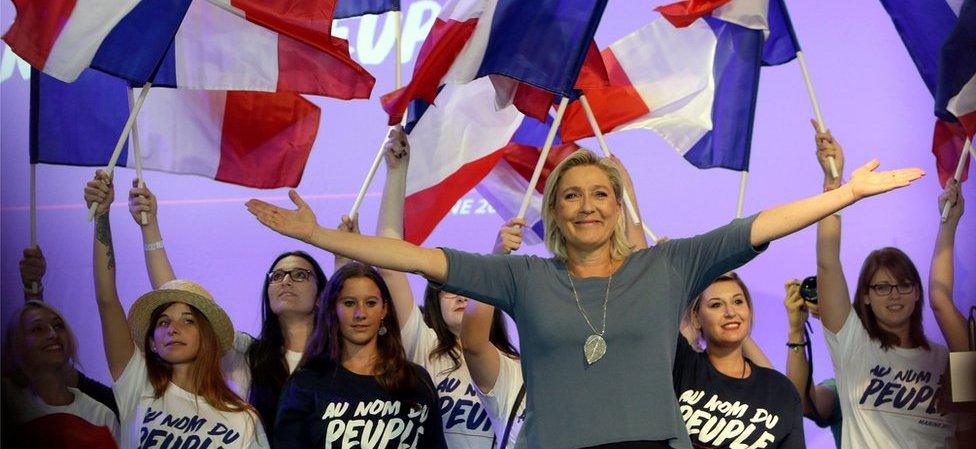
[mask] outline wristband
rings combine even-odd
[[[787,342],[786,345],[791,351],[797,352],[802,348],[808,346],[809,346],[810,342],[809,341],[805,341],[801,343],[797,343]]]
[[[149,252],[159,250],[164,248],[163,241],[162,240],[151,243],[144,244],[144,250],[145,252]]]

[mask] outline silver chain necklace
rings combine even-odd
[[[579,310],[589,328],[591,329],[592,333],[586,340],[583,347],[584,356],[588,364],[591,365],[601,359],[606,354],[607,346],[604,336],[606,331],[608,298],[613,276],[613,272],[609,275],[603,307],[603,318],[601,331],[597,332],[585,312],[583,308],[573,281],[571,273],[567,266],[567,273],[571,286],[573,294]]]

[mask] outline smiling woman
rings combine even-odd
[[[293,191],[288,194],[298,209],[288,210],[252,199],[246,205],[261,223],[278,232],[354,260],[397,271],[422,273],[430,280],[443,284],[443,289],[495,306],[514,318],[520,335],[527,396],[526,420],[523,429],[529,448],[567,448],[621,445],[688,448],[692,447],[679,413],[671,379],[671,357],[651,358],[647,354],[668,353],[676,346],[681,312],[714,278],[750,261],[771,241],[797,231],[861,199],[907,185],[924,174],[918,168],[875,173],[879,161],[873,161],[855,172],[845,187],[777,207],[692,238],[671,240],[645,250],[631,251],[624,230],[620,184],[614,165],[582,150],[565,159],[549,176],[543,198],[547,248],[556,256],[548,259],[530,256],[484,256],[447,249],[424,249],[396,239],[365,236],[321,228],[309,206]]]

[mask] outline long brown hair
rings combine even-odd
[[[200,339],[199,348],[191,368],[193,394],[203,398],[214,409],[226,412],[237,412],[246,411],[254,413],[254,409],[238,396],[228,387],[221,368],[221,356],[218,339],[209,320],[196,308],[187,304],[196,321]],[[163,395],[172,379],[172,366],[152,350],[153,344],[152,340],[156,323],[165,310],[174,303],[167,303],[156,307],[150,315],[149,326],[143,341],[143,349],[146,359],[148,377],[154,391],[154,397],[159,398]]]
[[[437,337],[437,344],[430,352],[428,356],[431,361],[443,357],[450,357],[452,364],[446,370],[440,373],[431,373],[444,375],[458,370],[461,365],[462,357],[458,337],[450,329],[444,319],[439,296],[441,290],[428,283],[425,291],[423,313],[425,324],[432,329]],[[488,340],[500,351],[509,357],[516,358],[520,356],[519,352],[511,342],[508,335],[507,326],[500,309],[494,308],[493,317]]]
[[[885,247],[871,252],[865,260],[861,268],[854,297],[853,308],[871,339],[879,341],[883,350],[887,350],[899,343],[898,336],[881,328],[875,315],[870,306],[865,301],[869,293],[871,280],[879,269],[884,268],[899,282],[907,282],[913,285],[918,296],[913,312],[909,319],[909,339],[908,344],[912,347],[920,347],[926,350],[930,349],[922,324],[922,309],[924,295],[920,276],[916,267],[909,257],[900,249],[892,247]]]
[[[378,272],[370,266],[357,262],[349,262],[335,272],[327,284],[319,301],[320,306],[317,312],[315,330],[305,350],[301,365],[304,366],[314,359],[325,359],[332,362],[335,366],[341,366],[344,352],[344,341],[342,337],[336,305],[345,282],[354,278],[367,278],[379,288],[381,299],[389,311],[381,323],[387,330],[385,334],[377,336],[378,360],[374,368],[375,378],[383,390],[394,395],[406,393],[422,384],[418,374],[410,365],[406,357],[401,340],[400,327],[389,289]]]

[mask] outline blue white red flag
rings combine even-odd
[[[341,19],[355,17],[370,14],[381,14],[390,11],[398,11],[401,9],[400,0],[337,0],[334,16],[335,19]]]
[[[735,0],[727,2],[711,2],[717,9],[708,11],[687,1],[678,6],[693,8],[692,20],[667,16],[638,30],[601,52],[610,77],[610,86],[603,89],[584,90],[603,132],[640,128],[650,129],[660,135],[691,163],[699,168],[721,167],[739,171],[748,169],[755,105],[761,66],[785,63],[792,60],[799,48],[782,0]],[[564,119],[561,137],[568,142],[593,135],[581,107],[571,107]],[[673,23],[689,25],[678,29]]]
[[[54,0],[50,2],[17,1],[17,19],[4,37],[12,49],[35,67],[68,83],[90,66],[137,84],[150,81],[160,87],[220,90],[288,91],[330,96],[344,99],[368,97],[375,80],[349,56],[348,42],[330,35],[333,0],[300,1],[214,0],[207,1],[133,0],[117,10],[101,10],[101,1],[94,7],[77,0]]]
[[[497,91],[494,101],[499,109],[513,103],[521,112],[541,120],[545,118],[553,102],[554,91],[549,89],[556,78],[573,77],[569,87],[593,87],[606,85],[606,71],[602,66],[598,50],[592,42],[592,34],[576,30],[573,40],[582,35],[591,37],[580,46],[568,39],[552,39],[546,44],[554,48],[558,43],[581,53],[569,59],[579,59],[580,64],[565,64],[566,59],[560,60],[559,68],[551,73],[541,77],[534,76],[528,81],[521,79],[519,73],[550,68],[539,63],[552,65],[555,58],[544,54],[538,38],[521,35],[525,39],[519,53],[504,54],[504,46],[514,46],[517,41],[513,36],[507,40],[494,37],[496,32],[510,32],[507,27],[516,26],[510,19],[501,21],[501,25],[495,20],[496,8],[510,4],[493,0],[455,0],[446,4],[421,49],[412,79],[406,86],[383,96],[381,102],[390,117],[389,124],[399,123],[411,101],[420,100],[425,103],[433,103],[438,90],[445,84],[463,84],[485,75],[490,75]],[[545,20],[558,20],[566,23],[548,25],[559,27],[570,23],[595,27],[599,16],[592,25],[570,20],[582,13],[578,11],[572,14],[562,13]],[[552,16],[552,11],[540,8],[552,6],[531,1],[531,6]],[[533,56],[527,53],[529,47],[541,53]],[[534,84],[548,77],[554,78],[542,84]],[[569,50],[563,49],[556,52],[565,56]],[[527,5],[521,5],[512,9],[516,12]],[[516,58],[526,62],[517,64],[513,63]],[[535,34],[546,35],[539,28]],[[496,47],[489,53],[490,44]],[[597,13],[591,10],[590,17]]]
[[[221,181],[256,188],[296,187],[300,181],[318,129],[321,110],[297,93],[195,91],[176,89],[155,89],[146,99],[136,124],[144,169],[205,176]],[[105,166],[129,114],[129,85],[122,80],[93,70],[86,70],[72,83],[65,83],[36,71],[31,75],[31,110],[30,155],[31,163],[86,166]],[[119,159],[119,166],[134,167],[134,155],[126,145]]]
[[[972,31],[972,1],[944,0],[881,0],[926,86],[936,100],[934,109],[938,118],[935,125],[932,151],[935,156],[940,182],[944,185],[947,180],[953,176],[967,135],[973,135],[955,117],[962,119],[972,113],[974,92],[971,80],[973,64],[976,60],[972,53],[972,34],[966,35]],[[953,104],[961,116],[946,111],[952,98],[958,98]],[[967,22],[962,20],[961,11],[968,8]],[[954,41],[947,40],[954,34]],[[963,171],[964,180],[968,170]]]

